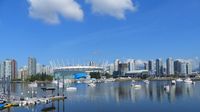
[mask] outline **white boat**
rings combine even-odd
[[[131,81],[134,83],[137,81],[133,80]]]
[[[39,85],[35,82],[27,85],[32,88],[37,88],[38,86]]]
[[[142,86],[138,84],[132,84],[130,85],[136,89],[138,89],[142,88]]]
[[[189,78],[185,79],[184,82],[188,84],[192,84],[194,82]]]
[[[94,83],[89,83],[88,86],[92,87],[96,87],[96,84]]]
[[[176,79],[176,82],[182,82],[184,81],[180,78]]]
[[[80,82],[82,81],[77,81],[78,84],[82,83]]]
[[[149,84],[151,82],[148,80],[144,80],[144,83]]]
[[[175,79],[174,81],[173,79],[171,82],[172,85],[175,85],[176,83]]]
[[[69,91],[77,91],[77,88],[75,87],[67,87],[66,90]]]

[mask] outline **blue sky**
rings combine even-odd
[[[43,9],[43,5],[38,6],[34,1],[39,1],[37,0],[0,0],[0,60],[3,60],[7,58],[14,58],[22,65],[27,64],[27,56],[33,56],[37,58],[40,63],[48,64],[50,59],[80,60],[84,61],[91,60],[97,61],[102,60],[108,60],[112,61],[116,58],[125,58],[150,59],[171,57],[178,58],[192,58],[200,55],[199,43],[200,41],[200,0],[121,0],[115,0],[116,6],[110,5],[106,8],[107,4],[106,2],[98,3],[98,0],[59,0],[65,3],[69,3],[65,1],[72,1],[68,5],[72,10],[72,16],[70,11],[70,9],[63,10],[51,5]],[[60,11],[58,18],[47,21],[52,16],[48,13],[53,10]],[[127,4],[121,5],[125,1]],[[131,1],[132,5],[128,4]]]

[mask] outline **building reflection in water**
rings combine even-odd
[[[187,84],[181,83],[176,84],[178,85],[170,85],[170,89],[169,91],[165,91],[164,89],[164,85],[169,84],[171,83],[168,81],[153,81],[148,85],[147,85],[142,82],[138,83],[142,85],[142,88],[140,89],[135,89],[129,85],[131,85],[131,82],[126,82],[120,83],[116,82],[115,85],[111,84],[100,84],[95,88],[85,88],[86,90],[80,95],[86,95],[85,97],[90,99],[90,100],[94,102],[100,98],[105,98],[102,100],[107,101],[114,99],[117,102],[127,101],[138,102],[142,100],[149,100],[153,102],[159,102],[161,103],[165,101],[166,102],[172,103],[178,99],[186,96],[191,97],[193,94],[194,89],[192,88],[194,85]]]

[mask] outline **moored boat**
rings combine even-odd
[[[175,85],[176,83],[175,79],[174,81],[173,79],[171,82],[172,85]]]
[[[88,86],[92,87],[96,87],[96,84],[94,83],[89,83]]]
[[[4,108],[9,108],[13,105],[9,103],[8,103],[4,105]]]
[[[176,79],[176,82],[182,82],[184,81],[180,78]]]
[[[136,89],[141,89],[143,87],[141,85],[137,84],[132,84],[130,85]]]
[[[185,79],[184,82],[188,84],[192,84],[194,82],[189,78]]]
[[[77,88],[75,87],[67,87],[66,90],[69,91],[77,91]]]

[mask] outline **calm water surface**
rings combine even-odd
[[[12,108],[9,110],[4,110],[4,112],[41,112],[42,109],[52,107],[56,109],[49,112],[200,112],[200,82],[198,82],[194,85],[179,83],[175,86],[171,86],[169,91],[165,91],[163,88],[163,85],[171,83],[167,81],[152,81],[148,86],[142,82],[136,82],[142,85],[142,89],[135,89],[130,86],[132,82],[120,82],[102,83],[98,83],[95,88],[89,87],[85,84],[72,84],[72,86],[75,86],[79,89],[75,92],[66,92],[65,90],[65,95],[67,95],[68,99],[64,101],[57,101],[46,105],[42,104],[37,106],[31,107],[22,108],[20,107]],[[11,90],[13,95],[20,96],[22,91],[25,96],[31,96],[27,92],[32,90],[25,84],[21,84],[12,84]],[[39,86],[36,90],[38,96],[48,95],[52,93],[44,93]],[[52,85],[47,85],[50,86]]]

